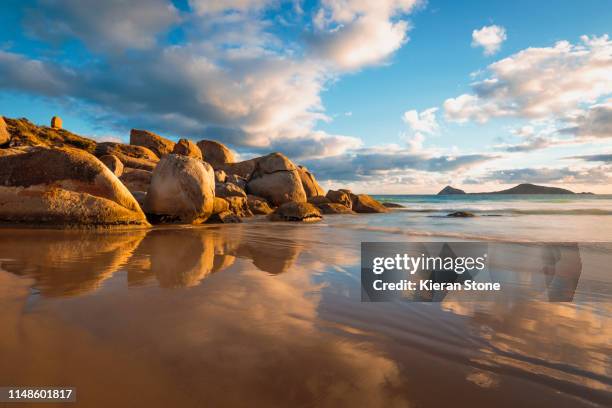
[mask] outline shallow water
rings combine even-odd
[[[315,225],[270,224],[256,221],[238,225],[191,227],[164,227],[151,230],[109,231],[77,231],[0,229],[0,346],[0,385],[61,385],[77,387],[77,406],[94,407],[127,406],[168,407],[230,406],[367,407],[442,406],[608,406],[612,392],[610,299],[595,303],[498,302],[494,303],[443,302],[439,303],[360,303],[360,241],[423,240],[386,231],[384,227],[396,214],[366,216],[337,216]],[[600,275],[609,278],[609,270]]]

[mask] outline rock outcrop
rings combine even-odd
[[[0,118],[0,146],[2,146],[8,144],[10,140],[10,135],[7,129],[7,126],[5,121],[3,117],[1,115]]]
[[[441,191],[436,194],[438,195],[458,195],[467,194],[463,190],[455,188],[449,185],[445,187],[441,190]]]
[[[245,217],[249,217],[254,216],[250,209],[248,205],[247,198],[239,196],[229,196],[224,198],[228,202],[229,206],[229,211],[238,216],[242,218]]]
[[[224,145],[218,142],[210,140],[202,140],[196,143],[201,152],[202,158],[213,166],[213,168],[217,169],[219,165],[229,164],[235,162],[235,157],[232,151]]]
[[[274,212],[269,215],[269,220],[274,221],[308,222],[320,221],[322,218],[320,210],[312,204],[305,202],[300,202],[290,201],[292,202],[287,202],[279,206]]]
[[[212,214],[207,221],[207,223],[221,223],[225,224],[230,223],[241,223],[242,221],[240,217],[236,215],[229,211],[226,211],[218,213]]]
[[[235,175],[240,177],[246,180],[250,179],[256,167],[257,162],[260,158],[251,159],[236,163],[217,164],[213,167],[216,169],[220,169],[226,172],[227,176]],[[207,157],[204,157],[205,162]]]
[[[119,177],[123,174],[124,167],[122,163],[116,156],[112,155],[104,155],[99,158],[101,162],[105,164],[117,177]]]
[[[61,129],[63,124],[62,120],[61,118],[57,116],[53,116],[50,124],[51,128],[57,129]]]
[[[159,160],[158,156],[153,152],[147,148],[140,146],[123,144],[112,142],[105,142],[101,143],[98,143],[95,149],[95,154],[97,157],[101,157],[105,155],[114,155],[127,167],[152,171],[156,166]]]
[[[391,202],[381,202],[383,203],[381,204],[387,208],[406,208],[403,205]]]
[[[319,195],[317,196],[309,197],[307,201],[308,202],[315,205],[316,206],[323,204],[331,203],[331,200],[325,196]]]
[[[307,198],[318,196],[322,196],[326,193],[320,185],[319,185],[314,176],[306,167],[302,166],[297,166],[298,173],[303,187],[306,194]]]
[[[352,208],[352,202],[351,195],[350,191],[346,190],[345,191],[339,190],[329,190],[325,196],[330,202],[340,204],[345,206],[350,209]]]
[[[215,170],[215,182],[218,183],[225,183],[227,179],[227,174],[222,170]]]
[[[287,202],[306,202],[306,195],[296,166],[286,157],[279,153],[273,153],[258,159],[255,169],[247,185],[247,192],[254,195],[262,197],[272,204],[277,206]]]
[[[472,213],[465,211],[458,211],[447,214],[448,218],[449,217],[466,218],[473,217],[476,215]]]
[[[174,146],[172,153],[186,156],[198,159],[198,160],[202,160],[202,154],[200,150],[196,144],[191,141],[187,139],[180,139]]]
[[[221,213],[227,211],[229,211],[229,205],[228,201],[224,199],[219,197],[215,197],[213,203],[213,209],[212,213],[215,214]]]
[[[260,215],[265,215],[269,214],[274,211],[270,207],[268,203],[264,198],[252,195],[247,195],[247,204],[250,210],[253,214]]]
[[[170,140],[147,130],[131,129],[130,134],[130,145],[142,146],[154,152],[160,158],[167,154],[172,153],[175,143]]]
[[[353,195],[352,210],[358,213],[383,213],[391,211],[379,202],[368,195],[364,194],[360,194],[358,195]]]
[[[76,225],[99,226],[124,225],[149,225],[139,205],[129,191],[105,165],[92,155],[84,151],[68,147],[60,148],[32,147],[22,149],[11,154],[0,156],[0,221],[14,223],[49,224],[63,226]]]
[[[211,166],[197,159],[185,156],[173,154],[168,154],[162,158],[153,172],[151,182],[146,196],[144,209],[147,214],[151,214],[156,221],[161,221],[192,223],[203,223],[212,214],[215,194],[214,172]]]
[[[92,140],[72,133],[66,130],[34,125],[25,118],[19,119],[12,119],[4,117],[6,128],[10,136],[10,147],[27,146],[67,147],[72,147],[84,150],[93,154],[96,147],[96,142]]]

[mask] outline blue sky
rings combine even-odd
[[[503,1],[332,0],[279,2],[268,0],[187,1],[153,0],[57,0],[7,1],[0,8],[0,114],[46,124],[55,113],[63,117],[66,128],[100,140],[127,140],[130,128],[147,128],[168,137],[212,138],[225,142],[244,158],[276,150],[309,167],[326,187],[342,186],[373,193],[433,193],[448,183],[472,191],[501,188],[523,181],[562,186],[578,191],[612,192],[612,42],[609,38],[612,4],[605,1],[557,1],[553,2]]]

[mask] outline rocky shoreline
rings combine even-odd
[[[324,214],[384,213],[391,210],[368,195],[354,193],[345,189],[324,191],[310,171],[277,152],[236,163],[234,153],[221,143],[210,140],[192,141],[185,138],[175,142],[149,131],[132,129],[130,133],[130,143],[98,142],[62,129],[62,121],[58,116],[51,119],[51,127],[34,125],[26,119],[13,119],[0,117],[0,224],[50,225],[63,227],[86,226],[147,226],[166,223],[194,224],[211,223],[234,223],[255,215],[264,215],[271,221],[313,222],[321,220]]]

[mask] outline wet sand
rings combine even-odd
[[[360,303],[360,241],[398,241],[398,236],[381,231],[358,230],[330,224],[302,225],[248,223],[236,225],[193,227],[165,227],[148,230],[112,231],[80,231],[0,229],[0,357],[0,385],[25,386],[60,385],[77,387],[77,404],[67,406],[99,407],[126,406],[166,407],[239,406],[355,407],[516,406],[560,407],[605,406],[611,402],[611,300],[594,303],[467,303],[447,301],[440,303]]]

